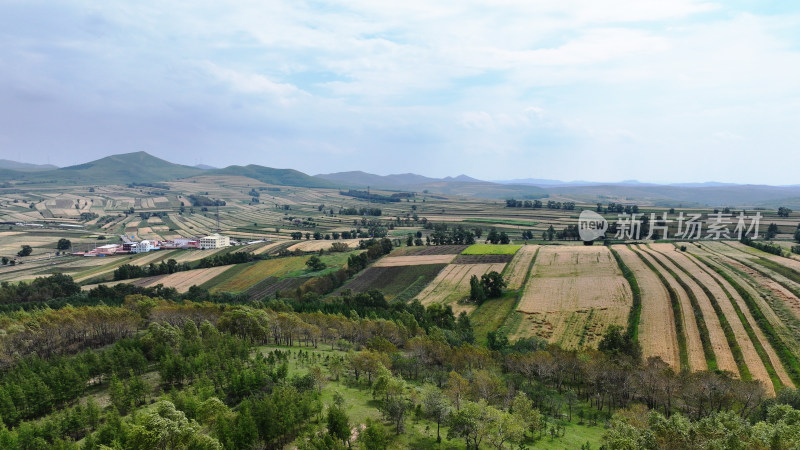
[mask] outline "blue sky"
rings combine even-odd
[[[414,172],[436,177],[464,173],[481,179],[546,178],[610,181],[628,179],[658,182],[721,181],[747,183],[796,184],[800,142],[800,10],[795,2],[661,0],[463,1],[293,1],[171,2],[71,1],[49,2],[6,0],[0,3],[0,158],[67,166],[115,153],[143,150],[174,162],[220,166],[252,163],[319,173],[360,169],[380,174]]]

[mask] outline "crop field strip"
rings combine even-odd
[[[740,310],[737,305],[715,280],[700,270],[689,261],[686,256],[676,251],[675,247],[669,244],[655,244],[659,247],[650,247],[651,253],[660,255],[664,262],[670,265],[673,271],[677,269],[682,276],[701,288],[705,296],[712,304],[722,327],[729,345],[739,368],[740,375],[744,379],[752,378],[763,382],[768,393],[774,394],[775,388],[780,386],[776,372],[761,342],[753,332],[750,323]],[[777,380],[779,386],[774,386]]]
[[[389,267],[414,265],[437,264],[450,264],[456,257],[456,255],[411,255],[409,256],[390,256],[384,257],[372,264],[372,267]]]
[[[748,296],[742,295],[743,300],[746,296],[753,302],[752,306],[758,308],[759,313],[753,313],[754,317],[761,313],[795,355],[800,354],[800,321],[795,317],[781,298],[768,288],[769,283],[764,281],[762,277],[755,278],[741,269],[741,264],[725,255],[715,252],[707,246],[701,247],[693,246],[689,248],[694,256],[704,256],[706,261],[718,274],[720,270],[724,271],[724,278],[732,285],[741,289],[746,292]],[[750,302],[746,302],[752,311]]]
[[[437,277],[443,268],[447,267],[447,263],[432,263],[434,264],[414,265],[382,266],[372,265],[342,286],[338,291],[349,289],[355,292],[364,292],[375,289],[380,290],[385,296],[387,300],[407,301],[418,294]]]
[[[523,290],[517,309],[523,318],[513,333],[514,337],[537,336],[562,345],[566,348],[576,348],[580,346],[595,346],[605,329],[612,324],[624,326],[631,306],[632,293],[615,260],[608,249],[603,247],[563,246],[544,246],[539,249],[528,280]]]
[[[539,245],[526,245],[519,249],[505,268],[504,276],[508,290],[517,290],[522,288],[530,272],[535,255],[539,248]]]
[[[731,246],[727,243],[723,243],[728,248],[716,246],[706,246],[710,250],[725,256],[739,263],[735,264],[729,260],[729,264],[734,264],[736,268],[745,273],[759,283],[757,284],[768,290],[800,321],[800,273],[783,263],[792,263],[788,259],[774,255],[770,255],[755,249],[761,254],[744,253],[740,247]],[[773,258],[767,258],[763,255],[773,256]],[[774,308],[776,304],[770,305]]]
[[[798,359],[798,333],[794,332],[791,325],[784,322],[770,307],[765,293],[753,286],[745,274],[718,260],[725,258],[718,254],[710,252],[705,248],[700,248],[695,245],[690,247],[691,255],[721,277],[740,295],[752,316],[780,359],[785,369],[795,386],[800,385],[800,359]]]
[[[669,258],[690,276],[695,278],[698,283],[707,291],[707,295],[713,295],[718,299],[727,298],[733,308],[750,341],[768,373],[772,384],[765,382],[768,392],[771,386],[776,391],[783,385],[790,386],[794,385],[779,358],[748,310],[741,297],[726,280],[694,258],[678,252],[667,250],[672,245],[666,244],[655,244],[654,247],[663,246],[657,249]]]
[[[707,296],[700,286],[661,254],[653,251],[646,245],[640,245],[636,248],[643,253],[648,255],[676,281],[688,298],[698,324],[704,352],[709,370],[724,370],[737,374],[745,379],[750,379],[750,372],[743,356],[736,336],[733,332],[728,318],[724,310],[720,307],[716,298]]]
[[[637,336],[645,358],[653,356],[657,356],[676,370],[680,370],[680,353],[676,326],[669,293],[660,279],[643,261],[634,251],[624,245],[616,245],[611,247],[616,252],[624,263],[633,273],[639,289],[642,303]]]
[[[442,245],[440,246],[426,246],[402,247],[394,250],[389,256],[392,257],[409,255],[453,255],[453,258],[469,246],[463,245]]]
[[[704,323],[696,317],[690,301],[687,294],[675,279],[667,272],[659,269],[658,264],[649,254],[629,247],[652,272],[658,277],[669,294],[677,336],[680,359],[680,369],[693,371],[700,370],[707,370],[708,366],[703,338],[700,329],[705,327]]]

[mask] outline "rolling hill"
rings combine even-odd
[[[110,156],[86,163],[57,169],[32,172],[14,171],[8,171],[0,172],[0,181],[14,181],[30,183],[52,183],[69,185],[74,184],[113,184],[146,183],[165,181],[188,177],[204,173],[203,170],[169,162],[151,155],[145,152],[130,153]]]
[[[5,159],[0,159],[0,169],[7,169],[23,171],[30,171],[51,170],[56,169],[59,167],[49,164],[35,164],[19,162]]]
[[[256,165],[238,166],[234,165],[221,169],[203,171],[203,175],[223,175],[242,176],[252,178],[270,184],[300,187],[317,188],[337,188],[343,184],[321,178],[313,177],[299,171],[292,169],[277,169]]]

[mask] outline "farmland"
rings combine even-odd
[[[604,247],[589,247],[571,246],[563,247],[547,246],[540,249],[533,267],[530,280],[524,289],[517,309],[523,316],[522,322],[514,332],[514,336],[537,336],[570,348],[595,345],[606,327],[613,324],[624,326],[633,296],[628,285],[609,250]]]

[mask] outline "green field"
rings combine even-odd
[[[520,226],[533,227],[539,224],[540,222],[506,219],[501,219],[479,218],[468,218],[463,220],[466,222],[477,223],[492,224],[496,224],[511,225]]]
[[[463,251],[462,254],[467,255],[514,255],[523,245],[509,244],[474,244]]]

